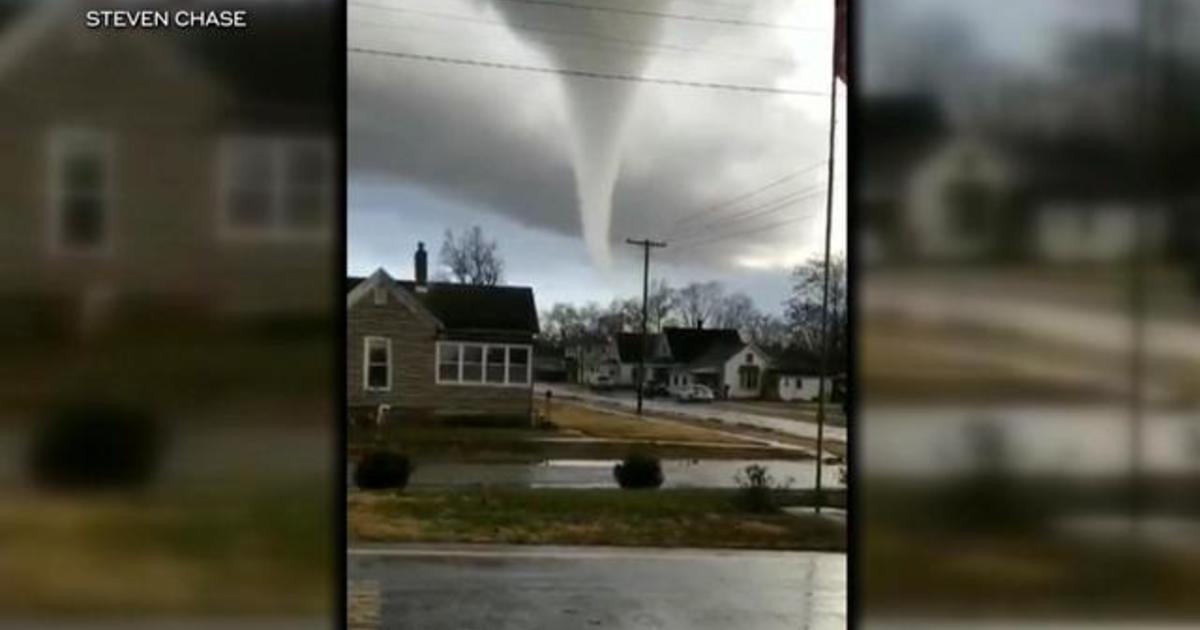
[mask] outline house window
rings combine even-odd
[[[439,342],[438,347],[438,384],[481,384],[501,386],[517,386],[528,385],[531,381],[531,354],[529,346],[504,344],[484,344],[449,342]]]
[[[753,364],[754,360],[754,356],[753,353],[747,353],[745,356],[745,362],[748,364]]]
[[[51,136],[50,157],[51,250],[57,253],[70,254],[97,254],[106,251],[110,240],[112,204],[111,192],[112,172],[112,147],[110,135],[96,130],[58,130]]]
[[[482,382],[482,376],[484,347],[479,345],[464,345],[462,348],[462,355],[461,382],[466,383],[478,383]]]
[[[373,289],[373,299],[375,305],[386,305],[387,301],[387,293],[386,289],[377,287]]]
[[[242,136],[228,139],[223,144],[221,154],[222,203],[220,224],[223,235],[230,239],[277,239],[282,240],[321,237],[327,235],[333,208],[332,159],[328,144],[314,139]]]
[[[528,383],[529,361],[529,349],[522,347],[509,347],[508,352],[508,383],[524,384]]]
[[[488,346],[486,352],[486,358],[485,379],[486,383],[502,384],[506,382],[506,359],[507,349],[503,346]]]
[[[440,344],[438,351],[438,380],[452,382],[461,380],[460,369],[461,346],[457,344]]]
[[[758,367],[744,366],[739,369],[739,387],[742,389],[758,389],[759,371]]]
[[[364,342],[364,388],[369,391],[389,391],[391,387],[391,342],[388,338],[376,337],[365,337]]]

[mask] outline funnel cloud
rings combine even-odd
[[[788,289],[788,268],[822,248],[828,97],[748,93],[487,67],[474,62],[819,92],[828,90],[833,3],[784,0],[726,2],[591,0],[563,4],[501,0],[359,0],[348,4],[349,46],[462,60],[462,64],[351,53],[348,70],[349,266],[352,273],[369,273],[381,265],[407,276],[414,241],[440,242],[444,231],[478,225],[498,242],[508,265],[507,282],[537,286],[539,303],[607,299],[640,291],[641,252],[624,244],[625,238],[649,238],[670,243],[653,257],[651,274],[677,284],[715,279],[744,290],[765,310],[777,310]],[[791,180],[736,205],[708,213],[709,208],[800,170]],[[834,246],[844,240],[840,185],[835,190]],[[735,22],[801,25],[808,31],[739,26]],[[645,14],[708,16],[725,21],[714,24]],[[779,208],[770,202],[786,198],[796,202]],[[585,4],[610,10],[581,10]]]
[[[619,173],[629,118],[639,87],[637,82],[600,81],[562,75],[559,81],[569,129],[570,150],[576,185],[576,194],[584,239],[593,261],[604,268],[610,264],[609,236],[614,189]],[[547,11],[545,5],[532,5],[495,0],[492,4],[520,37],[538,48],[560,69],[587,68],[595,63],[595,55],[552,33],[575,31],[650,43],[657,42],[661,33],[661,21],[605,12],[562,9]],[[606,61],[607,72],[633,76],[642,74],[650,60],[650,51],[635,50]],[[670,6],[670,0],[617,0],[611,4],[612,8],[662,12]],[[528,24],[537,24],[545,30],[517,30]]]

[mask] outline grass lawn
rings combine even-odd
[[[496,462],[533,461],[556,458],[567,459],[618,459],[636,451],[667,459],[707,458],[712,459],[803,459],[797,451],[763,446],[749,435],[744,439],[728,435],[731,429],[720,431],[679,421],[658,419],[638,419],[619,412],[608,412],[565,402],[553,402],[551,412],[552,426],[541,428],[454,426],[429,422],[409,423],[397,422],[389,424],[381,432],[352,426],[349,437],[352,457],[368,445],[383,443],[399,449],[417,459]]]
[[[316,481],[299,487],[245,492],[235,500],[227,490],[176,492],[134,496],[57,497],[34,493],[6,494],[0,505],[0,532],[0,609],[10,612],[55,613],[268,614],[322,614],[332,609],[336,583],[328,574],[333,568],[333,533],[328,500],[318,489],[329,484]]]
[[[735,491],[682,489],[633,491],[610,489],[481,489],[463,490],[416,489],[403,492],[352,492],[348,500],[348,533],[353,542],[450,542],[781,549],[845,551],[847,545],[844,525],[823,518],[773,514],[748,514],[734,504]]]
[[[716,404],[732,410],[816,423],[818,407],[817,403],[797,401],[790,402],[763,400],[748,400],[744,401],[723,401]],[[845,426],[846,422],[840,402],[827,402],[826,407],[826,417],[829,424],[835,426]]]
[[[550,421],[558,428],[597,438],[651,441],[696,442],[713,444],[742,445],[755,444],[749,439],[741,439],[731,436],[726,432],[720,432],[675,421],[650,418],[639,419],[629,414],[603,411],[566,402],[553,402],[551,406]],[[545,401],[539,401],[537,408],[540,414],[545,412]]]

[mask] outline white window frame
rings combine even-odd
[[[390,392],[392,388],[394,363],[392,351],[392,343],[390,338],[379,336],[365,336],[363,342],[363,356],[362,360],[363,386],[364,391],[373,392]],[[372,342],[383,342],[386,350],[386,384],[382,387],[373,387],[370,383],[370,370],[371,364],[370,353]]]
[[[115,163],[114,136],[112,132],[95,128],[71,127],[52,130],[48,138],[47,170],[46,168],[48,213],[47,236],[49,253],[62,256],[109,257],[113,249],[115,200]],[[69,152],[81,146],[83,151],[96,151],[101,158],[104,170],[99,190],[96,194],[101,201],[102,223],[100,242],[93,246],[80,248],[67,243],[63,237],[65,210],[63,204],[69,193],[63,185],[64,166]]]
[[[246,134],[229,136],[221,140],[218,152],[218,166],[219,196],[217,224],[219,238],[226,242],[298,241],[319,242],[328,240],[333,227],[335,205],[333,180],[335,176],[331,143],[318,137],[284,137]],[[269,189],[270,201],[267,225],[262,227],[238,226],[232,216],[233,206],[230,202],[237,174],[234,170],[237,153],[246,145],[266,148],[269,155],[269,182],[262,187]],[[312,185],[321,201],[320,211],[325,215],[322,224],[311,228],[297,227],[288,223],[286,203],[288,190],[287,172],[288,160],[294,151],[316,149],[323,157],[327,166],[320,180]]]
[[[757,366],[747,364],[739,367],[738,371],[739,389],[746,390],[753,390],[758,389],[760,385],[761,371]],[[754,374],[753,383],[750,383],[750,374]]]
[[[455,341],[440,341],[436,343],[435,364],[435,381],[437,385],[454,386],[520,388],[529,388],[532,384],[533,349],[531,344],[517,344]],[[489,349],[504,348],[504,382],[487,382],[488,357]],[[466,347],[478,347],[482,349],[482,360],[480,364],[480,381],[464,381]],[[458,378],[454,380],[443,379],[441,373],[443,348],[451,345],[458,346]],[[522,349],[526,352],[525,379],[520,382],[510,382],[512,349]]]

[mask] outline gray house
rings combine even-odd
[[[491,422],[528,423],[532,416],[533,349],[539,326],[532,288],[525,287],[469,285],[427,281],[424,244],[419,244],[415,257],[415,281],[397,281],[381,268],[366,278],[349,278],[347,300],[347,393],[352,413],[374,412],[386,404],[392,417],[418,418],[469,419]]]

